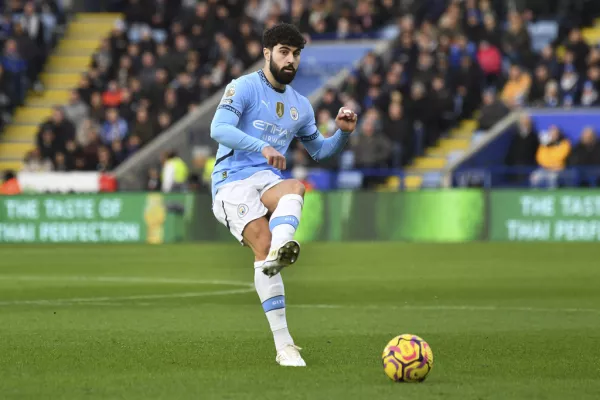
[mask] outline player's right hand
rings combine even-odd
[[[262,154],[267,160],[269,165],[270,165],[277,169],[282,170],[286,170],[286,160],[284,156],[271,146],[267,146],[262,150]]]

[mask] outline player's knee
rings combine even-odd
[[[305,193],[305,187],[303,183],[298,180],[294,179],[292,181],[291,189],[291,193],[299,195],[303,197]]]

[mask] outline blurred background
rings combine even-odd
[[[314,225],[307,219],[306,239],[345,239],[333,232],[343,224],[331,214],[371,214],[373,230],[357,228],[358,237],[406,238],[421,230],[424,240],[462,240],[466,238],[506,238],[519,232],[528,237],[550,222],[545,240],[555,238],[556,219],[578,216],[572,232],[585,231],[594,241],[600,237],[600,224],[589,218],[600,215],[600,196],[591,189],[600,183],[600,146],[597,132],[600,126],[600,2],[589,0],[355,0],[102,0],[8,0],[0,1],[0,169],[3,173],[2,195],[53,193],[107,193],[124,200],[125,191],[141,195],[176,193],[189,200],[184,204],[165,208],[194,222],[214,227],[210,210],[210,180],[217,144],[210,138],[209,125],[224,87],[230,80],[262,67],[261,31],[281,21],[295,23],[308,40],[293,87],[312,101],[320,131],[326,136],[335,132],[334,116],[342,105],[359,112],[359,124],[343,154],[317,165],[297,141],[289,149],[287,176],[302,180],[313,195]],[[181,236],[212,240],[220,236],[211,232],[188,234],[190,227]],[[330,204],[341,195],[352,200],[340,212]],[[571,198],[579,199],[585,213],[565,209]],[[0,215],[4,220],[21,221],[5,206]],[[523,206],[531,196],[532,210],[547,210],[536,215]],[[550,195],[552,211],[542,206]],[[435,226],[442,220],[448,231]],[[401,226],[382,229],[391,222]]]

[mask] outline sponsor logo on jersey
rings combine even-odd
[[[298,110],[295,107],[291,107],[290,110],[290,116],[294,121],[298,120],[299,116]]]
[[[277,115],[279,118],[283,117],[284,113],[284,104],[281,102],[277,102],[276,105],[276,111]]]
[[[260,120],[253,121],[253,126],[257,129],[265,132],[270,134],[283,135],[287,136],[290,132],[288,130],[276,124]]]
[[[226,98],[224,99],[219,103],[221,104],[225,104],[229,105],[233,103],[233,100],[231,99]]]
[[[262,140],[274,146],[287,146],[291,140],[290,136],[292,135],[292,132],[276,124],[260,120],[253,121],[253,126],[258,130],[262,131],[261,140]]]

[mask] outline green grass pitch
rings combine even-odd
[[[304,369],[284,368],[276,365],[272,337],[253,286],[252,254],[239,246],[198,244],[161,246],[1,246],[0,256],[0,399],[397,399],[598,399],[600,395],[600,252],[598,245],[518,244],[471,244],[463,245],[345,243],[305,245],[299,263],[284,271],[289,327],[309,366]],[[395,384],[383,374],[380,355],[388,340],[400,333],[418,334],[431,344],[436,364],[426,382],[419,384]]]

